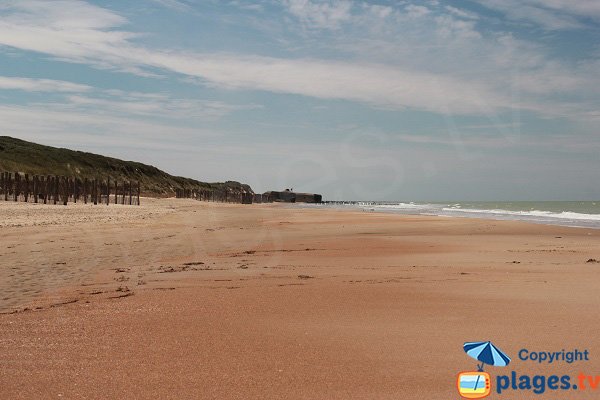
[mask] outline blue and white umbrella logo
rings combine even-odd
[[[508,365],[510,363],[511,359],[489,341],[484,342],[466,342],[463,346],[465,352],[471,357],[481,362],[478,366],[479,371],[483,371],[484,364],[503,367]]]

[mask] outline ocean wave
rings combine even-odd
[[[600,221],[600,214],[588,214],[565,211],[559,213],[541,210],[521,211],[513,211],[498,209],[487,210],[481,209],[462,209],[458,210],[454,208],[450,208],[446,207],[441,210],[451,212],[481,214],[488,214],[519,217],[536,217],[575,220]]]
[[[395,209],[406,210],[410,209],[417,210],[426,210],[440,208],[440,206],[436,207],[435,205],[431,204],[417,204],[412,202],[410,203],[402,203],[386,204],[382,204],[370,205],[382,209]]]
[[[563,212],[559,209],[552,211],[541,209],[535,209],[533,206],[544,207],[543,202],[533,204],[530,210],[518,210],[503,209],[496,204],[496,208],[482,208],[486,206],[466,203],[432,203],[398,202],[356,201],[346,202],[328,202],[328,206],[339,207],[351,207],[369,211],[395,213],[411,215],[425,215],[445,217],[483,218],[501,220],[518,220],[537,223],[577,227],[588,227],[600,229],[600,213],[590,213],[570,211],[569,207],[585,207],[585,202],[565,202]],[[589,210],[597,211],[595,202],[589,202]],[[560,202],[549,202],[551,207],[558,207]],[[506,207],[515,207],[515,203],[508,202]]]

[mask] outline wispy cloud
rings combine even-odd
[[[338,29],[345,25],[349,42],[338,41],[330,44],[337,49],[355,52],[355,58],[343,61],[312,57],[287,58],[229,53],[202,53],[151,48],[140,44],[140,34],[121,30],[128,20],[110,11],[78,0],[50,2],[26,0],[4,4],[0,9],[0,45],[42,53],[64,60],[144,75],[167,71],[194,78],[198,84],[229,89],[257,90],[304,95],[322,99],[337,99],[361,102],[376,107],[396,109],[415,109],[444,114],[489,114],[517,108],[554,116],[557,110],[568,110],[585,116],[595,106],[588,95],[585,102],[564,104],[557,95],[572,94],[578,90],[589,92],[599,78],[593,72],[594,61],[571,66],[557,61],[550,62],[541,50],[506,34],[485,37],[476,29],[475,20],[464,15],[456,8],[450,10],[432,3],[427,7],[411,4],[395,8],[345,0],[330,1],[290,0],[285,2],[286,10],[303,25],[318,30]],[[555,10],[567,7],[565,2],[556,0],[552,3]],[[148,105],[140,105],[138,110],[152,108]],[[578,12],[587,11],[590,7],[577,8]],[[532,6],[538,6],[535,0],[528,0]]]
[[[193,8],[190,5],[182,1],[176,0],[149,0],[164,7],[178,11],[189,11]]]
[[[17,77],[12,77],[0,76],[0,90],[21,90],[31,92],[86,92],[92,89],[90,86],[65,81],[46,79],[36,79]]]
[[[94,96],[72,95],[67,97],[67,103],[57,104],[63,108],[70,108],[76,110],[88,110],[92,112],[100,112],[115,115],[128,115],[175,119],[188,119],[215,120],[235,111],[261,108],[261,106],[253,104],[247,105],[236,105],[218,101],[173,98],[164,94],[130,93],[115,93],[115,91],[103,91],[100,96]],[[112,95],[106,98],[106,94]]]
[[[491,9],[504,13],[508,18],[519,21],[525,21],[537,24],[545,29],[551,30],[572,29],[580,29],[588,26],[590,19],[600,21],[600,2],[593,0],[481,0],[477,0],[483,5]]]
[[[396,109],[415,108],[442,113],[477,113],[486,108],[510,107],[510,101],[483,84],[447,78],[441,75],[412,71],[384,65],[340,62],[308,59],[285,59],[266,57],[243,57],[231,55],[210,55],[191,57],[164,56],[154,53],[152,61],[154,65],[201,78],[214,85],[234,89],[257,89],[280,93],[291,93],[325,99],[337,99],[358,101],[380,107]]]
[[[460,18],[475,20],[477,20],[481,18],[476,14],[472,12],[459,8],[447,5],[445,8],[449,13]]]
[[[0,120],[2,120],[2,134],[38,140],[47,143],[56,143],[63,141],[72,145],[112,143],[141,148],[158,148],[165,143],[165,136],[168,132],[169,142],[183,144],[203,138],[215,136],[215,132],[196,128],[181,126],[138,118],[122,117],[94,112],[74,111],[69,109],[60,109],[47,104],[21,106],[13,105],[0,105]]]
[[[199,78],[208,84],[230,88],[253,89],[299,94],[321,98],[354,100],[385,107],[405,108],[414,107],[437,112],[455,112],[460,113],[477,112],[481,103],[485,101],[492,108],[507,106],[507,102],[481,84],[451,79],[440,75],[416,72],[396,67],[363,63],[334,62],[323,60],[297,59],[281,59],[269,57],[210,54],[197,54],[149,49],[134,45],[129,39],[138,35],[113,29],[124,23],[123,19],[101,8],[80,2],[74,2],[75,7],[88,16],[84,21],[74,19],[72,12],[61,14],[59,6],[48,12],[48,3],[37,9],[33,0],[25,3],[16,3],[4,9],[10,13],[0,22],[0,44],[43,53],[75,62],[83,62],[130,71],[140,71],[149,66]],[[341,12],[336,11],[331,18],[338,19]]]
[[[337,0],[322,2],[316,2],[309,0],[285,0],[284,3],[288,7],[290,12],[301,20],[305,26],[309,28],[332,29],[340,28],[340,24],[351,19],[351,14],[352,2],[345,0]]]

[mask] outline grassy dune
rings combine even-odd
[[[211,183],[203,182],[188,178],[173,176],[153,166],[133,161],[126,161],[96,154],[42,145],[6,136],[0,136],[0,171],[18,172],[31,174],[72,176],[80,178],[109,177],[113,180],[135,180],[141,183],[142,194],[154,196],[168,196],[173,195],[176,188],[193,189],[218,190],[228,186],[232,192],[251,191],[250,186],[233,181]]]

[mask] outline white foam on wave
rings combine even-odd
[[[525,211],[513,211],[498,209],[487,210],[481,209],[462,209],[458,210],[453,208],[443,208],[443,211],[452,212],[480,214],[488,214],[519,217],[531,217],[552,218],[572,220],[600,221],[600,214],[588,214],[565,211],[559,213],[539,210]]]
[[[391,202],[383,203],[379,202],[358,201],[354,202],[340,202],[330,206],[335,206],[352,207],[361,209],[365,211],[374,211],[418,215],[428,215],[444,217],[459,217],[484,218],[502,220],[518,220],[546,224],[579,227],[585,227],[600,228],[600,214],[595,214],[581,213],[570,211],[547,211],[541,210],[515,211],[503,209],[486,209],[480,208],[476,209],[466,208],[462,208],[466,206],[459,203],[437,203]]]
[[[403,209],[401,210],[407,209],[424,210],[436,208],[433,205],[429,204],[417,204],[410,202],[412,203],[407,203],[385,204],[380,204],[376,205],[376,208],[385,209]]]

